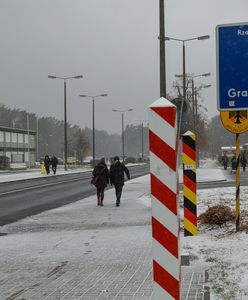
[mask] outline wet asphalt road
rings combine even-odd
[[[95,188],[90,184],[91,176],[91,172],[86,172],[84,173],[72,174],[56,176],[51,176],[43,178],[37,178],[0,184],[0,226],[13,222],[28,216],[34,215],[47,210],[65,205],[69,203],[77,201],[89,196],[95,194]],[[149,165],[141,165],[129,167],[131,178],[139,177],[149,173]]]
[[[43,178],[36,178],[28,180],[17,181],[9,183],[0,183],[0,226],[13,222],[28,216],[34,215],[47,210],[65,205],[69,203],[77,201],[89,196],[95,194],[95,188],[90,184],[91,172],[87,172],[83,173],[55,176],[51,176]],[[197,189],[204,189],[235,186],[235,174],[231,175],[229,169],[224,173],[228,181],[203,183],[197,185]],[[149,173],[149,165],[141,165],[129,167],[132,179]],[[241,186],[248,186],[248,171],[244,173],[241,170]],[[180,183],[180,190],[182,190],[182,186]]]

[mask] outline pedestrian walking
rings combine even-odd
[[[57,164],[58,164],[58,160],[56,156],[52,156],[51,161],[52,170],[54,175],[56,174]]]
[[[114,159],[114,163],[111,165],[110,170],[110,183],[112,186],[113,184],[115,188],[116,198],[116,206],[118,206],[120,205],[120,201],[124,184],[124,172],[129,180],[130,179],[130,175],[129,171],[125,165],[123,164],[125,163],[121,163],[118,156],[115,156]]]
[[[242,155],[241,160],[241,164],[243,168],[243,172],[245,172],[246,167],[247,163],[247,160],[245,156],[246,155]]]
[[[50,173],[50,162],[51,164],[50,159],[48,155],[45,155],[44,162],[45,167],[47,175]]]
[[[237,161],[236,160],[236,156],[234,155],[231,160],[231,175],[234,171],[235,174],[236,170],[236,165]]]
[[[228,156],[227,158],[226,154],[225,152],[223,158],[222,156],[222,161],[224,168],[224,170],[227,170],[228,162]]]
[[[109,182],[109,172],[107,166],[105,162],[105,158],[101,158],[100,162],[96,165],[92,173],[93,175],[93,177],[91,183],[95,185],[97,190],[97,205],[99,206],[103,206],[104,195],[104,191],[107,186]]]

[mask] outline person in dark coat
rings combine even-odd
[[[118,206],[120,205],[120,201],[124,184],[124,172],[129,180],[130,179],[130,175],[129,171],[125,165],[123,164],[125,163],[121,163],[118,156],[115,156],[114,159],[114,163],[111,165],[110,170],[110,183],[112,186],[113,184],[115,188],[116,198],[116,206]]]
[[[44,165],[46,170],[47,176],[50,172],[50,159],[48,155],[45,155],[44,161]]]
[[[226,153],[225,152],[223,158],[222,156],[223,167],[224,165],[224,170],[227,170],[228,162],[228,156],[227,158]]]
[[[241,160],[241,164],[243,168],[243,172],[245,172],[246,167],[247,163],[247,159],[246,159],[245,155],[246,154],[242,155]]]
[[[231,174],[234,172],[236,172],[236,167],[237,161],[236,160],[236,156],[234,155],[231,160]]]
[[[105,162],[105,158],[101,158],[100,162],[96,165],[94,169],[92,174],[95,179],[95,183],[94,183],[97,189],[97,205],[102,206],[103,206],[104,195],[104,191],[107,186],[109,182],[109,172],[107,166]]]
[[[58,160],[56,156],[52,156],[51,160],[52,170],[54,174],[56,174],[57,164],[58,164]]]

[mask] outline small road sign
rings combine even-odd
[[[216,38],[217,60],[217,91],[218,109],[219,111],[244,110],[248,110],[248,32],[248,23],[239,23],[237,24],[232,24],[218,25],[216,28]]]
[[[184,164],[184,170],[194,170],[195,169],[195,165],[188,165]]]
[[[248,112],[247,110],[245,111],[232,111],[220,112],[220,116],[223,126],[229,131],[233,133],[243,133],[247,131],[248,131]]]

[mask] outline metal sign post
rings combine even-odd
[[[221,112],[220,115],[221,120],[224,127],[229,131],[233,133],[236,133],[236,231],[239,231],[240,223],[240,134],[247,131],[248,129],[248,120],[247,116],[248,114],[247,110],[245,111],[233,111]]]
[[[220,115],[223,126],[232,133],[236,133],[236,231],[239,231],[240,225],[240,134],[248,130],[248,120],[247,116],[248,112],[248,78],[247,74],[248,70],[248,61],[247,57],[248,41],[248,23],[238,23],[234,24],[217,25],[216,30],[217,67],[217,88],[218,110],[222,112]]]
[[[239,231],[240,225],[240,134],[238,133],[236,133],[236,231]]]

